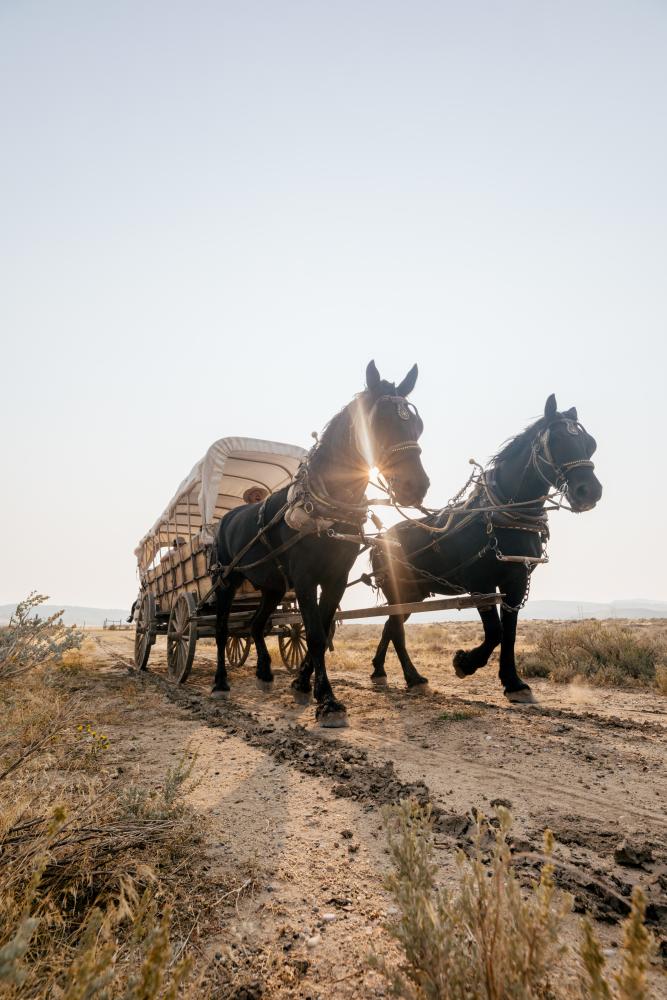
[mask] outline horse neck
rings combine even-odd
[[[350,406],[346,408],[332,420],[323,433],[321,438],[312,452],[309,464],[311,474],[321,482],[329,496],[347,503],[356,504],[362,502],[368,484],[369,470],[359,453],[356,444],[356,439],[351,423]]]
[[[538,512],[543,509],[548,489],[547,485],[537,472],[531,460],[532,443],[520,450],[517,454],[498,463],[493,469],[493,478],[501,502],[513,502],[530,504],[531,500],[535,502],[535,508],[524,507],[526,513]]]

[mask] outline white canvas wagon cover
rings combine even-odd
[[[212,542],[216,523],[226,512],[243,504],[243,495],[250,487],[259,486],[272,493],[289,483],[307,452],[299,446],[251,438],[227,437],[215,442],[182,482],[169,504],[150,530],[141,540],[135,551],[140,569],[145,570],[162,548],[172,545],[177,538],[189,539],[199,534],[202,542]]]

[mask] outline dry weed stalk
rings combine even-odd
[[[166,901],[174,901],[180,920],[193,927],[205,908],[192,883],[182,886],[182,875],[192,868],[201,834],[183,799],[192,786],[191,774],[196,758],[185,757],[167,772],[160,790],[131,785],[119,790],[99,767],[98,752],[102,745],[91,727],[78,726],[79,700],[50,696],[45,702],[43,670],[23,678],[21,684],[2,689],[4,736],[0,751],[0,995],[15,1000],[33,998],[154,1000],[189,995],[191,961],[174,954],[170,941],[171,910]]]
[[[572,898],[555,890],[552,865],[553,836],[545,831],[543,863],[539,879],[525,895],[514,873],[508,839],[512,820],[506,809],[499,808],[496,828],[483,816],[477,818],[471,859],[459,851],[457,884],[453,891],[438,885],[430,810],[406,801],[388,812],[388,844],[393,867],[386,884],[398,907],[398,917],[387,926],[406,959],[399,968],[377,955],[370,956],[371,965],[384,975],[394,996],[407,1000],[566,1000],[572,1000],[572,991],[563,993],[557,979],[568,948],[563,942],[564,921],[572,906]],[[621,969],[610,982],[605,975],[603,951],[589,922],[582,921],[580,1000],[649,1000],[646,974],[652,943],[643,921],[645,907],[641,892],[637,889],[624,931]]]

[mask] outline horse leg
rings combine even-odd
[[[389,620],[390,626],[390,637],[400,662],[408,689],[417,690],[428,684],[428,679],[419,673],[413,664],[406,648],[404,623],[409,618],[409,614],[390,616]]]
[[[537,701],[529,685],[524,682],[517,672],[515,658],[515,643],[518,619],[518,610],[513,610],[503,607],[501,612],[502,626],[502,637],[500,655],[499,677],[503,686],[505,695],[509,701],[515,703],[533,704]],[[524,597],[526,588],[512,592],[512,588],[507,588],[506,599],[509,606],[518,606]]]
[[[325,669],[325,653],[328,643],[328,628],[345,589],[345,580],[341,585],[327,591],[323,588],[319,606],[317,600],[317,587],[313,584],[298,584],[295,580],[295,589],[306,633],[309,657],[315,673],[314,693],[317,703],[316,718],[323,727],[330,728],[348,725],[345,705],[335,698]]]
[[[497,609],[494,605],[491,609],[477,609],[484,628],[484,640],[479,646],[467,651],[461,649],[456,652],[453,659],[454,670],[457,676],[461,678],[471,675],[478,669],[486,665],[494,649],[500,644],[502,637],[502,628]]]
[[[372,661],[373,671],[370,678],[373,684],[379,687],[387,685],[387,677],[385,667],[386,654],[391,640],[391,616],[385,622],[382,634]]]
[[[224,586],[219,587],[216,591],[216,611],[215,634],[217,650],[217,665],[212,695],[214,697],[222,697],[230,690],[225,663],[225,648],[228,635],[228,620],[229,614],[239,582],[229,580]]]
[[[298,702],[304,704],[309,702],[312,690],[311,677],[314,669],[312,659],[309,652],[307,652],[297,675],[291,682],[291,687],[293,695]]]
[[[268,590],[262,590],[262,597],[260,605],[251,622],[250,631],[256,647],[257,657],[256,677],[258,686],[265,691],[272,684],[274,677],[271,668],[271,658],[265,640],[264,630],[267,622],[284,596],[284,591]]]

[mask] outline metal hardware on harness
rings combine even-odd
[[[362,533],[359,535],[352,535],[339,532],[332,528],[329,528],[326,533],[329,538],[361,544],[366,547],[374,545],[396,547],[400,548],[400,542],[382,537],[368,536]]]
[[[496,557],[500,562],[517,563],[524,564],[526,568],[539,564],[548,563],[550,558],[546,557],[515,556],[505,555],[496,548]]]

